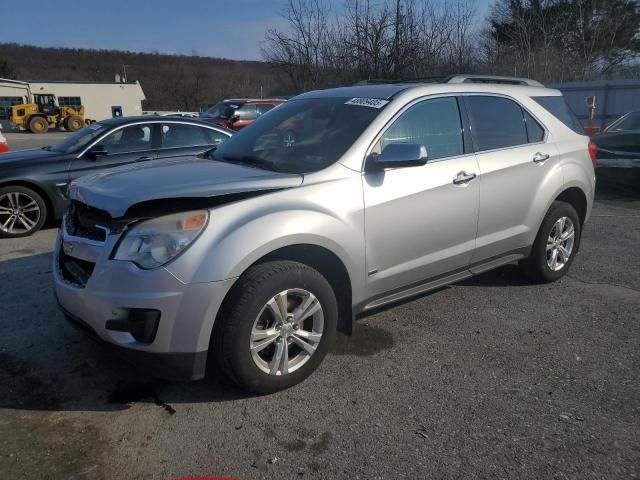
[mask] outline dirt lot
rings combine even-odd
[[[511,265],[358,321],[353,338],[342,337],[319,370],[300,386],[266,397],[246,396],[216,377],[194,384],[164,384],[139,375],[67,324],[56,308],[51,289],[51,248],[56,230],[44,230],[31,239],[0,242],[0,478],[77,479],[170,479],[182,476],[231,476],[241,478],[557,478],[639,478],[640,466],[640,201],[600,198],[585,231],[582,248],[569,275],[554,285],[529,285]]]

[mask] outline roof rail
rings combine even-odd
[[[356,82],[353,86],[364,86],[368,85],[389,84],[396,84],[419,83],[446,83],[449,77],[437,76],[433,76],[429,77],[421,77],[407,78],[389,79],[379,78],[363,80]]]
[[[464,83],[489,83],[498,84],[521,85],[536,87],[544,87],[544,85],[538,81],[526,78],[500,76],[482,75],[456,75],[451,77],[447,81],[447,83],[457,84]]]

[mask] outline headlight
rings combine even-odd
[[[189,247],[205,227],[208,217],[208,211],[191,211],[159,217],[154,219],[141,222],[128,230],[118,244],[113,259],[135,262],[140,268],[149,269],[164,265]]]

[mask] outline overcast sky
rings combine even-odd
[[[286,27],[279,14],[287,0],[109,0],[101,1],[79,0],[32,0],[26,1],[2,1],[1,16],[4,20],[0,29],[0,42],[13,42],[41,46],[116,49],[146,52],[157,50],[163,53],[212,56],[236,59],[260,59],[260,44],[268,27]],[[485,17],[492,0],[475,0],[481,20]],[[332,0],[338,10],[346,0]]]

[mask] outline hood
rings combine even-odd
[[[10,152],[0,155],[0,166],[18,162],[29,161],[29,160],[34,161],[42,160],[50,158],[56,155],[60,155],[60,152],[47,150],[35,149],[33,150],[29,150]]]
[[[210,198],[223,195],[297,187],[301,185],[304,176],[296,174],[285,174],[239,165],[192,157],[185,157],[167,161],[155,161],[112,169],[80,178],[72,183],[69,192],[70,198],[107,212],[114,218],[122,217],[131,206],[148,201],[181,198]]]

